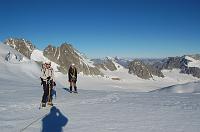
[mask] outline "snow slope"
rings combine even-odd
[[[38,79],[38,77],[40,74],[40,69],[37,64],[33,61],[28,60],[28,59],[21,54],[15,50],[6,45],[0,44],[0,65],[1,63],[0,70],[1,74],[0,78],[4,80],[6,80],[7,78],[8,82],[6,83],[13,81],[20,81],[18,82],[25,81],[31,82],[32,79]],[[8,60],[6,59],[9,53],[10,55],[10,56]],[[19,58],[21,59],[18,59]]]
[[[55,109],[46,108],[40,110],[38,109],[42,91],[39,85],[29,84],[29,88],[23,85],[23,87],[16,83],[14,87],[1,82],[0,97],[0,124],[1,132],[14,132],[24,130],[24,132],[35,132],[39,131],[46,132],[52,132],[56,131],[61,132],[62,129],[65,132],[80,132],[84,131],[91,132],[134,132],[182,132],[184,131],[199,132],[200,126],[200,104],[199,100],[200,96],[199,94],[190,94],[192,93],[185,94],[155,93],[138,93],[117,91],[83,90],[79,90],[79,94],[69,94],[63,87],[57,86],[57,97],[54,101],[55,105]],[[14,91],[5,92],[8,87]],[[1,94],[4,90],[4,94]]]
[[[9,47],[5,45],[0,45],[0,126],[1,132],[62,132],[81,132],[85,131],[90,132],[159,132],[199,132],[200,128],[200,100],[199,88],[200,82],[174,86],[172,89],[176,89],[181,86],[181,89],[188,89],[193,88],[194,90],[190,92],[184,92],[184,94],[178,94],[181,92],[170,92],[163,90],[155,92],[148,92],[177,82],[184,83],[184,81],[194,81],[194,78],[180,74],[176,71],[165,71],[165,75],[169,76],[166,81],[159,78],[155,78],[156,81],[152,80],[145,81],[127,73],[126,69],[121,69],[116,72],[107,73],[108,78],[83,76],[85,75],[79,75],[78,88],[80,94],[70,94],[67,90],[68,87],[66,75],[59,73],[56,74],[56,80],[59,80],[63,85],[58,84],[56,87],[56,97],[53,101],[55,105],[52,109],[49,107],[39,110],[39,107],[43,90],[42,89],[39,78],[40,73],[40,69],[34,61],[6,61],[5,57],[9,51],[13,54],[18,55],[20,54]],[[113,80],[109,77],[118,77],[122,79],[118,81]],[[38,60],[43,57],[40,56],[36,59]],[[172,78],[176,75],[176,79]]]
[[[47,62],[51,62],[51,65],[55,72],[56,71],[57,73],[59,65],[54,62],[51,61],[43,55],[43,51],[36,49],[34,50],[33,51],[31,55],[31,60],[33,60],[39,62],[43,62],[43,63]]]
[[[80,58],[79,58],[81,63],[83,64],[83,63],[87,66],[91,67],[95,67],[93,62],[89,59],[83,54],[76,50],[74,50],[78,55]]]
[[[196,81],[198,82],[191,82],[184,84],[180,84],[167,87],[156,90],[154,91],[157,92],[162,92],[177,93],[191,93],[200,94],[200,81]]]
[[[142,92],[147,92],[151,91],[165,87],[172,86],[170,85],[182,84],[190,82],[199,81],[199,79],[192,76],[193,75],[189,75],[178,73],[181,71],[177,69],[169,70],[164,70],[162,71],[165,76],[165,78],[162,78],[154,76],[153,79],[147,80],[146,80],[139,78],[136,76],[128,73],[128,69],[120,69],[114,72],[110,71],[106,71],[102,70],[102,71],[105,75],[105,77],[104,78],[98,77],[94,77],[80,76],[79,74],[79,78],[80,78],[78,82],[81,86],[82,89],[86,89],[86,90],[90,89],[90,90],[94,89],[99,90],[110,90],[114,91],[118,90],[123,91]],[[113,80],[113,78],[116,79],[116,78],[120,80]],[[90,87],[92,86],[99,86],[97,87]]]

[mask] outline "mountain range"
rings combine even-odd
[[[165,77],[162,71],[167,70],[179,69],[181,74],[186,74],[191,75],[195,77],[200,78],[200,54],[191,55],[187,55],[174,57],[170,57],[162,59],[129,59],[114,57],[107,57],[99,59],[90,59],[73,47],[71,44],[63,43],[58,47],[52,45],[48,45],[43,51],[39,50],[31,41],[23,39],[15,38],[7,38],[3,43],[9,46],[19,52],[27,58],[33,60],[39,64],[40,64],[47,60],[51,61],[54,65],[55,69],[60,72],[66,74],[70,65],[73,63],[78,67],[78,73],[85,75],[94,76],[104,76],[106,71],[114,72],[121,69],[128,69],[128,73],[136,76],[143,79],[152,79],[156,76],[161,78]],[[4,59],[13,59],[11,53],[8,53],[8,56]],[[20,57],[16,57],[19,59],[20,61]]]

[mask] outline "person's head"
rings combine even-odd
[[[50,68],[51,66],[51,62],[46,62],[45,64],[46,68]]]
[[[74,62],[73,64],[72,62],[71,67],[74,68],[75,66]]]
[[[53,108],[52,106],[50,111],[53,112],[57,111],[57,109],[54,105]]]

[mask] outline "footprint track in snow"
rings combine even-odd
[[[109,94],[104,97],[100,98],[88,99],[83,101],[82,100],[80,104],[104,104],[115,103],[119,101],[120,99],[118,94],[116,93],[112,93],[114,94]]]

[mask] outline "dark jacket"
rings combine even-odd
[[[68,76],[69,82],[76,81],[77,81],[77,70],[74,66],[74,68],[70,67],[68,71]]]

